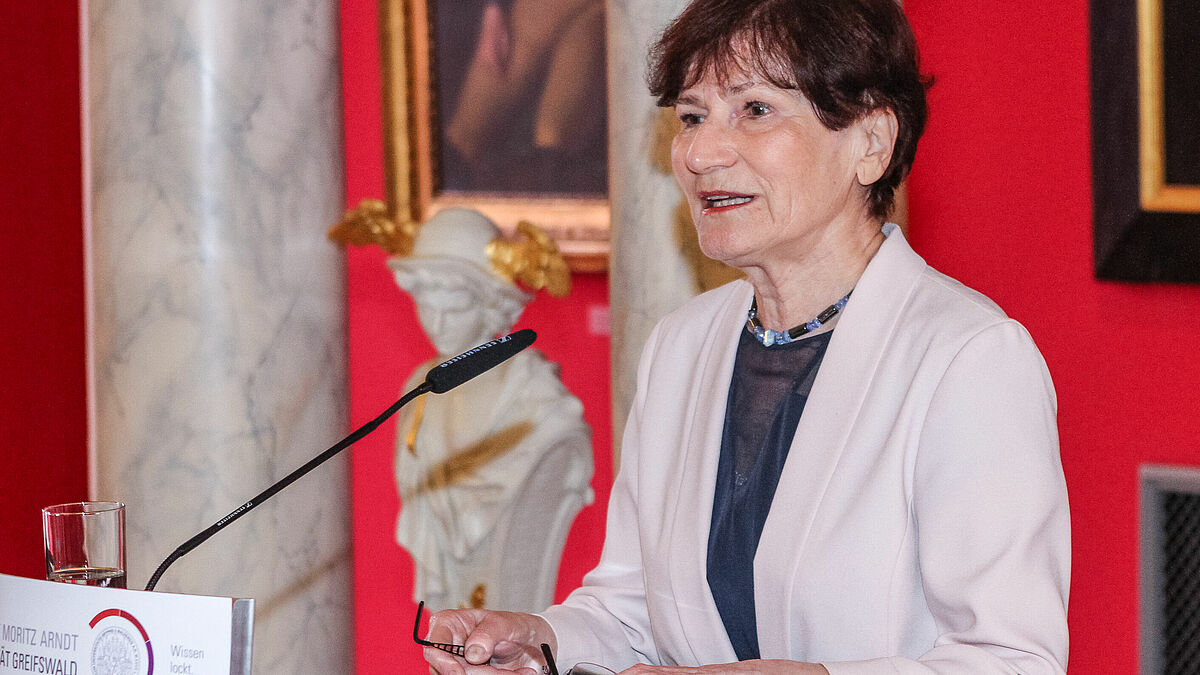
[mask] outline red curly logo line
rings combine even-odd
[[[140,633],[145,643],[148,656],[148,668],[147,675],[153,675],[154,669],[154,660],[152,646],[148,635],[146,631],[139,621],[131,614],[120,609],[112,608],[98,613],[89,623],[89,628],[94,628],[102,620],[109,617],[115,617],[122,618],[130,622]]]

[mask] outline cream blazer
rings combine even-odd
[[[928,267],[891,224],[887,239],[862,276],[837,325],[795,435],[755,557],[755,601],[761,657],[823,663],[833,675],[865,673],[1064,673],[1069,649],[1066,618],[1070,561],[1068,502],[1058,450],[1055,395],[1046,365],[1025,329],[983,296]],[[606,540],[600,563],[565,602],[544,612],[556,633],[561,662],[592,661],[619,670],[638,662],[674,665],[721,664],[736,660],[706,581],[706,551],[726,403],[736,347],[754,291],[739,280],[697,297],[659,323],[645,346],[608,515]]]

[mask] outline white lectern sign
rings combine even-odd
[[[0,575],[0,674],[17,673],[51,675],[224,675],[249,673],[249,652],[252,600],[246,600],[92,587]]]

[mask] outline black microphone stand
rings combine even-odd
[[[409,392],[373,420],[365,424],[337,443],[236,509],[174,550],[160,565],[151,577],[144,590],[153,591],[160,578],[169,566],[222,529],[332,457],[372,432],[381,424],[414,398],[431,390],[433,385],[426,381]]]
[[[423,382],[405,395],[381,414],[302,466],[271,486],[177,548],[161,563],[144,589],[152,592],[162,575],[171,564],[204,542],[230,523],[236,520],[344,449],[369,434],[401,408],[417,396],[429,392],[440,394],[450,390],[507,360],[532,344],[537,336],[532,329],[522,329],[503,337],[496,339],[467,351],[430,369]]]

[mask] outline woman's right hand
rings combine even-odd
[[[424,647],[424,656],[431,668],[431,672],[441,675],[470,675],[516,671],[531,675],[539,675],[542,662],[540,645],[547,642],[553,650],[557,647],[553,630],[545,620],[532,614],[493,611],[478,609],[438,611],[431,619],[427,639],[434,642],[460,644],[466,646],[465,659],[431,647]]]

